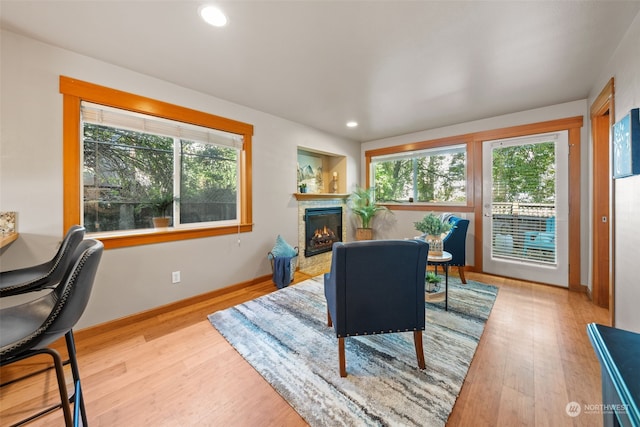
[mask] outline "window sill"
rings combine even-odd
[[[91,233],[86,236],[101,241],[104,245],[105,249],[109,249],[159,243],[200,238],[241,233],[252,231],[252,224],[244,224],[239,226],[235,225],[211,228],[174,228],[170,227],[163,229],[153,229],[134,231],[125,234],[105,233]]]

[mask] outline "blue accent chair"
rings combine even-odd
[[[545,231],[526,231],[524,234],[524,255],[527,255],[527,251],[531,249],[549,251],[555,251],[555,246],[556,224],[555,217],[551,217],[546,220]]]
[[[452,254],[452,259],[449,264],[449,266],[457,266],[461,281],[465,284],[467,283],[464,273],[464,269],[466,264],[466,237],[470,220],[460,218],[455,216],[449,216],[448,222],[454,226],[443,240],[443,250]]]
[[[424,370],[425,364],[422,341],[422,332],[425,328],[425,273],[429,244],[418,240],[375,240],[377,241],[337,242],[333,245],[331,271],[324,276],[324,289],[328,311],[328,326],[333,326],[338,340],[340,377],[346,377],[345,338],[354,336],[396,332],[413,331],[415,349],[419,368]]]

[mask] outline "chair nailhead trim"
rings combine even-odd
[[[421,328],[421,329],[416,328],[410,329],[411,328],[407,328],[403,330],[399,329],[395,331],[391,330],[385,331],[386,330],[382,330],[379,332],[365,332],[361,333],[347,334],[343,336],[339,334],[337,334],[338,339],[339,338],[357,336],[365,336],[370,334],[374,335],[376,334],[393,333],[406,332],[410,331],[425,330],[425,328]]]

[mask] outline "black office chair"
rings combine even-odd
[[[86,307],[103,250],[103,243],[89,238],[80,243],[72,256],[70,265],[59,284],[50,292],[45,295],[21,304],[0,309],[0,367],[41,354],[49,354],[53,360],[56,373],[61,403],[44,409],[19,423],[26,423],[58,409],[62,409],[66,426],[77,426],[80,414],[83,427],[88,425],[82,394],[74,340],[72,329],[80,318]],[[63,362],[59,352],[46,346],[65,335],[69,359]],[[71,396],[67,394],[64,364],[70,364],[75,390]],[[0,385],[2,387],[34,374],[33,373]],[[74,417],[71,413],[71,403],[74,403]]]
[[[71,263],[74,251],[78,245],[84,238],[85,228],[78,225],[73,225],[69,230],[65,236],[55,256],[49,261],[38,265],[4,272],[0,272],[0,297],[10,296],[41,289],[45,287],[52,287],[59,283]]]

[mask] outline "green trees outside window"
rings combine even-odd
[[[125,230],[145,229],[153,227],[151,219],[155,216],[169,216],[173,218],[173,225],[230,221],[238,221],[238,188],[239,150],[235,148],[115,127],[83,123],[83,156],[84,224],[89,232],[103,232]]]
[[[436,203],[465,204],[467,183],[466,170],[466,144],[422,150],[410,153],[402,153],[372,158],[373,183],[376,190],[376,202],[417,202]]]
[[[550,142],[509,146],[493,150],[492,170],[493,176],[493,192],[492,196],[495,203],[545,203],[554,204],[556,195],[555,183],[556,179],[555,168],[555,142]]]

